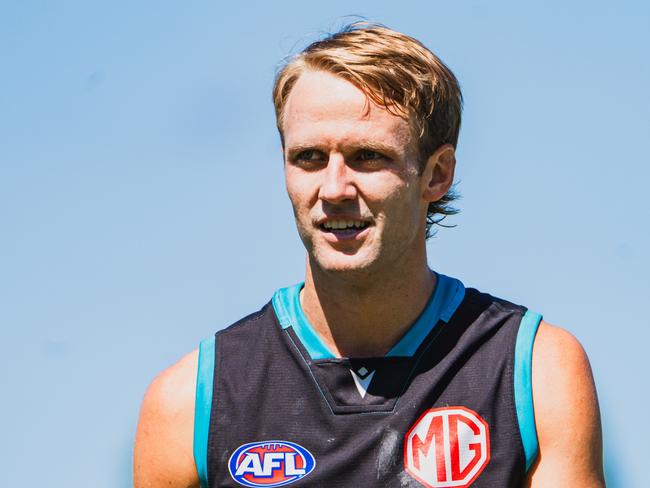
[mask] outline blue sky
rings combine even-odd
[[[302,280],[304,257],[283,188],[282,163],[270,94],[275,67],[282,58],[358,14],[414,36],[440,55],[459,77],[465,96],[464,120],[458,149],[459,213],[428,245],[431,267],[479,288],[544,313],[547,320],[571,330],[590,354],[601,402],[609,486],[642,486],[650,431],[641,414],[650,402],[645,361],[650,322],[647,317],[650,234],[646,185],[650,175],[646,144],[650,127],[649,5],[645,2],[410,2],[266,2],[226,5],[216,2],[28,1],[0,3],[0,325],[4,337],[0,377],[6,393],[0,411],[4,467],[0,475],[1,486],[128,487],[132,441],[141,397],[152,376],[195,347],[200,339],[266,303],[275,289]]]

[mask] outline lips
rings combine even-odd
[[[333,237],[336,241],[345,240],[349,240],[357,238],[365,234],[367,229],[371,226],[370,222],[366,220],[350,218],[339,218],[335,219],[325,219],[318,224],[318,227],[327,235]]]
[[[353,230],[358,229],[364,229],[369,226],[369,222],[363,220],[343,219],[337,219],[335,220],[327,220],[321,223],[320,226],[323,229],[327,231]]]

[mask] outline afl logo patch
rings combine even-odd
[[[231,476],[239,484],[250,487],[278,487],[290,484],[308,475],[314,468],[316,463],[313,455],[305,448],[295,443],[284,441],[272,440],[245,444],[236,449],[229,459],[228,465]]]
[[[458,488],[466,488],[476,479],[489,462],[490,456],[489,431],[488,425],[475,411],[459,406],[429,409],[424,413],[406,434],[404,448],[404,465],[407,472],[425,486],[431,488],[453,487]]]

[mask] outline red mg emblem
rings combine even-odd
[[[474,411],[460,406],[429,409],[424,413],[406,434],[404,452],[404,462],[406,471],[421,483],[430,488],[450,487],[463,488],[469,487],[489,462],[490,457],[488,424]]]

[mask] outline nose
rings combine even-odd
[[[338,154],[332,154],[329,158],[328,163],[324,171],[319,193],[319,198],[330,203],[339,203],[348,200],[356,199],[357,194],[357,190],[352,178],[352,171],[346,163],[342,155]]]

